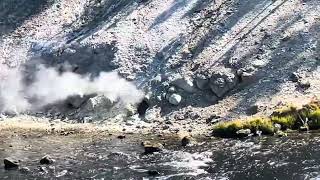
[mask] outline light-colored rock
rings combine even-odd
[[[172,94],[169,98],[169,103],[173,105],[179,105],[182,100],[182,97],[178,94]]]
[[[136,114],[136,109],[132,104],[128,104],[125,108],[125,109],[127,113],[127,117],[134,116],[132,115]]]
[[[85,110],[90,112],[99,110],[104,109],[108,109],[112,107],[114,103],[112,100],[107,97],[103,95],[100,95],[93,97],[88,100],[85,106]]]
[[[169,88],[168,91],[170,93],[175,93],[176,92],[176,88],[173,86]]]
[[[251,130],[249,129],[242,129],[240,130],[239,130],[235,133],[240,137],[246,137],[250,135],[251,134]]]
[[[157,109],[148,109],[145,114],[144,117],[145,121],[147,122],[151,122],[157,118],[158,114],[159,113],[155,110]]]
[[[276,123],[275,122],[274,127],[275,132],[276,132],[280,131],[282,127],[281,126],[280,124]]]
[[[196,89],[194,85],[193,80],[191,77],[181,77],[181,75],[176,75],[173,79],[171,83],[173,85],[174,85],[179,88],[185,91],[186,92],[192,93],[196,91]]]

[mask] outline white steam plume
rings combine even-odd
[[[40,66],[36,72],[32,83],[28,85],[24,85],[22,72],[17,70],[7,70],[6,76],[0,79],[0,111],[12,111],[17,113],[38,108],[66,99],[71,96],[76,95],[103,94],[111,99],[121,101],[126,104],[139,102],[143,97],[143,92],[137,89],[134,84],[123,79],[115,72],[103,72],[93,79],[91,79],[87,76],[82,76],[72,72],[59,73],[55,68],[45,68],[44,66]],[[29,101],[32,99],[36,99],[36,101]],[[5,68],[0,66],[0,68]]]

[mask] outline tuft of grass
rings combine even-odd
[[[242,120],[236,120],[224,122],[219,123],[213,127],[213,134],[217,136],[224,137],[235,137],[238,135],[235,133],[239,130],[244,129],[249,129],[253,132],[260,131],[264,134],[273,134],[274,130],[274,128],[272,123],[270,119],[266,118],[250,118],[252,119]]]
[[[297,124],[297,119],[296,115],[290,114],[281,116],[279,115],[275,115],[271,116],[271,121],[274,123],[280,124],[283,130],[284,129],[293,129]]]
[[[308,124],[310,129],[319,129],[320,127],[320,108],[316,109],[315,109],[310,112],[307,117],[308,119]]]

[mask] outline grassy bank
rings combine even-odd
[[[225,122],[221,122],[213,126],[213,135],[223,137],[239,137],[239,130],[249,130],[253,133],[261,132],[263,134],[273,135],[279,132],[284,131],[289,129],[294,130],[301,130],[303,131],[320,129],[320,101],[311,101],[311,102],[299,108],[293,105],[289,105],[274,111],[271,116],[267,117],[259,117],[251,118],[244,120],[234,120]]]

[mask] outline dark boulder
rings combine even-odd
[[[43,157],[40,159],[40,164],[48,164],[46,165],[54,163],[54,159],[53,159],[49,156],[47,155]]]
[[[19,161],[9,158],[5,158],[4,161],[4,168],[7,170],[18,169],[19,165],[20,165],[19,162]]]
[[[161,152],[163,149],[163,145],[161,143],[157,143],[143,142],[142,144],[144,148],[145,151],[144,154],[151,154],[157,152]]]

